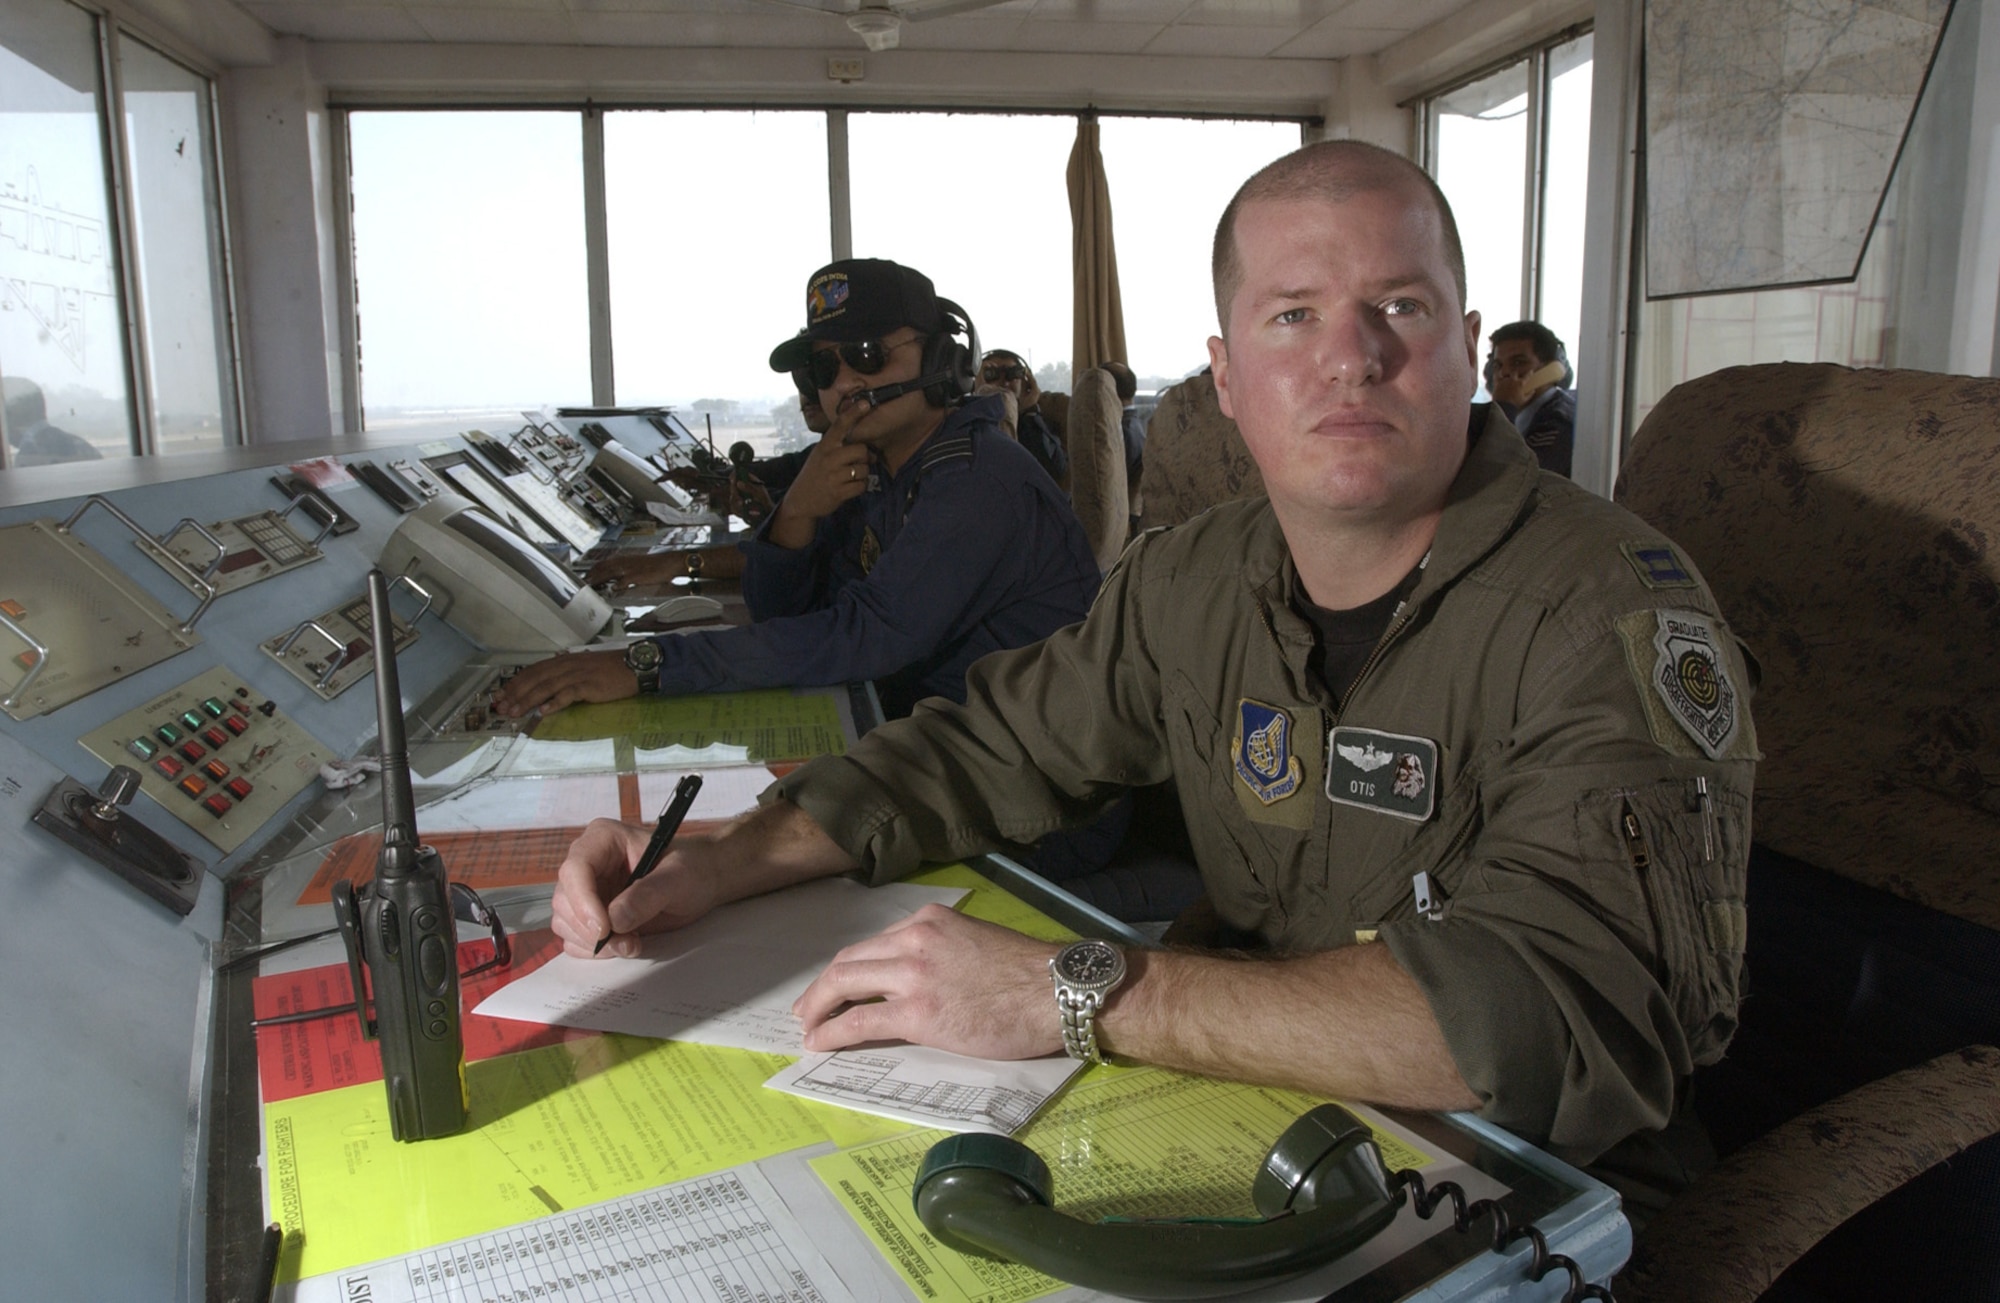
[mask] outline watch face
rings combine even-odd
[[[660,650],[657,644],[650,640],[640,640],[629,645],[626,652],[625,661],[628,667],[638,672],[644,672],[657,668],[662,659]]]
[[[1101,941],[1084,941],[1067,946],[1057,957],[1057,971],[1063,980],[1077,985],[1090,986],[1115,980],[1122,975],[1125,967],[1122,955],[1113,947]]]

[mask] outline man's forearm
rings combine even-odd
[[[1384,946],[1375,943],[1286,960],[1237,959],[1218,955],[1169,951],[1128,951],[1131,977],[1098,1020],[1104,1046],[1117,1056],[1208,1075],[1420,1110],[1471,1109],[1482,1103],[1461,1078],[1421,989]]]
[[[789,802],[778,799],[735,820],[704,845],[705,865],[716,887],[718,903],[745,898],[818,878],[832,876],[858,868],[858,864],[807,815]]]

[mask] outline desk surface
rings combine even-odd
[[[215,1108],[209,1169],[209,1290],[211,1297],[243,1296],[256,1270],[259,1233],[266,1222],[265,1133],[259,1116],[256,1047],[249,1026],[252,973],[244,967],[218,979],[212,1083]],[[1593,1279],[1606,1279],[1629,1250],[1629,1234],[1611,1191],[1471,1116],[1395,1115],[1394,1121],[1435,1156],[1466,1165],[1475,1194],[1492,1189],[1516,1223],[1537,1223],[1555,1250],[1576,1257]],[[1537,1287],[1525,1286],[1526,1245],[1503,1257],[1485,1249],[1489,1228],[1479,1224],[1470,1235],[1441,1230],[1332,1292],[1303,1285],[1259,1293],[1256,1298],[1331,1298],[1351,1302],[1408,1298],[1561,1297],[1560,1272]],[[828,1190],[827,1162],[840,1162],[849,1145],[813,1134],[797,1149],[772,1153],[734,1169],[739,1184],[772,1194],[785,1207],[799,1209],[805,1236],[858,1298],[892,1297],[900,1288],[895,1270]],[[245,875],[258,888],[241,892],[231,911],[231,925],[244,945],[272,932],[296,932],[308,917],[288,902],[298,890],[298,861],[314,858],[328,836],[344,830],[340,812],[325,810],[302,824],[289,871]],[[999,857],[977,866],[987,878],[1071,931],[1137,938],[1116,923]],[[1054,1131],[1065,1095],[1032,1125],[1027,1137],[1046,1154],[1090,1147]],[[935,1297],[1002,1302],[1041,1295],[1045,1287],[1026,1292],[1017,1275],[980,1293],[943,1291]],[[856,1126],[847,1140],[892,1145],[877,1124]],[[891,1127],[911,1144],[927,1144],[936,1134]],[[407,1198],[418,1205],[438,1192],[411,1188]],[[1254,1156],[1243,1161],[1240,1186],[1247,1192]],[[532,923],[533,900],[517,898],[516,923],[525,909]],[[417,714],[448,718],[450,711],[429,704]],[[495,1076],[472,1072],[475,1095]],[[1173,1089],[1218,1090],[1217,1084],[1194,1082]],[[1058,1298],[1097,1297],[1077,1290],[1062,1290]],[[274,850],[273,864],[286,864],[286,853]],[[451,765],[465,764],[462,742]],[[328,962],[332,952],[323,949],[313,962]],[[907,1186],[895,1194],[907,1208]],[[1059,1183],[1058,1207],[1069,1203]],[[1448,1211],[1434,1219],[1448,1227]]]

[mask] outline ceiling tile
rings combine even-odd
[[[1379,52],[1408,34],[1403,30],[1377,27],[1359,27],[1342,16],[1328,19],[1310,28],[1272,51],[1272,56],[1282,58],[1335,59]]]
[[[1295,35],[1293,28],[1205,25],[1178,25],[1165,28],[1144,49],[1145,54],[1255,58],[1265,56]]]
[[[429,37],[401,6],[367,4],[331,5],[312,0],[250,0],[243,8],[276,34],[298,36],[322,41],[387,42],[425,42]]]
[[[468,43],[575,44],[575,36],[566,11],[439,7],[428,4],[410,7],[411,15],[435,41]]]
[[[570,21],[577,43],[588,45],[653,46],[672,48],[797,48],[802,46],[840,48],[849,42],[860,44],[837,18],[765,13],[760,8],[746,13],[740,5],[732,12],[647,13],[585,12],[572,13]]]
[[[1150,24],[1157,28],[1170,24],[1189,8],[1193,0],[1037,0],[1032,13],[1033,22],[1070,22]]]
[[[1401,35],[1406,35],[1440,20],[1465,6],[1465,0],[1355,0],[1339,17],[1357,27],[1395,30]]]
[[[1351,4],[1354,0],[1194,0],[1176,21],[1177,25],[1199,24],[1283,28],[1292,33],[1297,33],[1339,13]]]

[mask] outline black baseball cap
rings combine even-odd
[[[772,371],[793,372],[807,366],[812,342],[822,340],[845,342],[878,339],[908,325],[928,335],[945,330],[946,324],[932,281],[920,272],[885,259],[849,259],[831,263],[809,278],[806,297],[807,325],[803,331],[775,347],[769,358]]]

